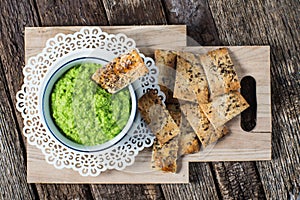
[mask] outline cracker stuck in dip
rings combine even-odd
[[[101,65],[93,63],[81,63],[83,64],[76,65],[66,72],[54,85],[51,95],[50,102],[52,117],[56,125],[67,138],[79,144],[90,146],[101,144],[110,140],[120,133],[126,124],[129,118],[131,110],[131,100],[128,88],[126,88],[112,95],[100,87],[90,79],[92,75]]]

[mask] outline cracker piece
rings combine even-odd
[[[176,74],[176,69],[175,71],[176,65],[176,56],[177,58],[176,52],[170,50],[166,50],[156,49],[154,53],[155,59],[155,63],[159,70],[159,74],[158,81],[159,85],[163,86],[167,88],[173,92],[174,88],[174,82]]]
[[[177,55],[175,51],[170,50],[157,49],[154,53],[155,58],[155,62],[158,67],[167,67],[165,66],[175,69],[176,67],[176,59]]]
[[[179,111],[176,111],[168,110],[171,116],[178,127],[180,127],[181,123],[182,117],[181,111],[177,112]]]
[[[223,137],[225,135],[229,133],[228,127],[222,126],[216,129],[214,127],[210,122],[209,120],[200,108],[199,104],[188,102],[181,104],[181,108],[188,121],[194,130],[203,146],[204,147],[208,146],[210,144],[215,142],[219,139]]]
[[[165,102],[167,104],[174,104],[178,103],[178,99],[174,98],[173,95],[173,91],[169,88],[163,85],[159,84],[160,88],[160,90],[164,93],[166,97]]]
[[[170,103],[166,104],[167,109],[168,111],[181,112],[180,108],[180,104],[178,100],[176,103]]]
[[[154,141],[152,155],[152,159],[151,164],[152,168],[160,170],[167,172],[176,173],[177,169],[177,165],[178,151],[178,137],[174,137],[176,138],[173,138],[167,142],[162,146],[160,144],[158,140],[156,138]]]
[[[99,68],[92,76],[91,78],[104,89],[113,94],[124,88],[139,78],[147,74],[149,70],[140,56],[136,49],[134,49],[129,52],[125,54],[119,56],[115,58],[110,62],[103,67]]]
[[[181,156],[195,153],[200,151],[200,146],[199,141],[197,137],[197,136],[193,130],[192,132],[188,132],[180,134],[179,139],[179,150],[178,155]]]
[[[213,99],[213,101],[207,104],[200,104],[201,108],[210,121],[213,125],[216,128],[220,127],[233,118],[250,106],[239,92],[235,91],[236,92],[231,92],[217,97]]]
[[[180,130],[181,132],[179,136],[179,145],[178,156],[180,156],[195,153],[200,151],[200,143],[196,134],[184,115],[182,115],[181,119]]]
[[[188,122],[184,115],[182,115],[181,110],[177,111],[179,110],[175,111],[169,110],[169,112],[175,122],[180,129],[180,134],[177,136],[179,141],[179,151],[178,156],[180,156],[184,155],[198,152],[200,150],[200,146],[198,138],[194,131]]]
[[[199,103],[208,103],[208,84],[206,78],[205,73],[201,64],[199,55],[187,52],[178,52],[177,61],[176,77],[175,84],[174,93],[174,97],[185,100],[195,102],[195,98]]]
[[[221,49],[214,50],[207,53],[207,55],[202,55],[201,58],[201,63],[204,69],[207,79],[209,86],[211,99],[219,95],[230,92],[231,91],[235,91],[239,89],[240,87],[240,83],[236,72],[235,67],[232,61],[227,48],[219,48]]]
[[[156,93],[155,94],[155,90],[150,90],[138,100],[138,109],[142,116],[145,121],[148,125],[151,130],[155,135],[159,142],[161,146],[162,145],[179,134],[180,132],[179,128],[174,121],[170,114],[162,103],[160,99]]]

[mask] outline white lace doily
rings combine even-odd
[[[133,125],[124,138],[116,144],[108,149],[96,152],[82,152],[71,149],[59,142],[49,131],[41,119],[42,112],[39,105],[40,92],[40,87],[47,73],[53,73],[54,69],[67,61],[75,58],[80,55],[81,57],[88,56],[98,57],[105,60],[109,60],[131,49],[136,47],[135,41],[122,34],[113,35],[103,32],[100,28],[94,27],[86,27],[73,34],[59,34],[47,41],[46,46],[41,53],[36,56],[29,59],[27,65],[23,68],[24,78],[24,83],[21,89],[17,94],[17,108],[24,120],[24,124],[23,133],[26,137],[29,144],[33,145],[40,149],[43,153],[47,162],[54,165],[57,169],[69,168],[79,172],[83,176],[96,176],[108,169],[114,169],[121,170],[134,163],[135,157],[141,150],[152,145],[154,137],[148,128],[138,112],[137,113]],[[139,98],[150,89],[155,89],[164,102],[165,96],[160,90],[158,84],[158,69],[152,59],[141,54],[145,62],[149,69],[150,73],[133,83],[137,98]]]

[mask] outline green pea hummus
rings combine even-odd
[[[112,139],[123,129],[127,122],[130,115],[131,107],[131,103],[130,94],[128,88],[124,89],[113,95],[107,92],[96,84],[90,78],[92,75],[101,65],[93,63],[83,63],[73,67],[64,74],[55,84],[51,94],[51,98],[50,102],[53,120],[61,131],[71,140],[79,144],[90,146],[101,144]]]

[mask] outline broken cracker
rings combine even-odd
[[[188,102],[186,102],[181,104],[181,108],[188,121],[194,130],[203,146],[204,147],[205,147],[215,142],[219,139],[221,138],[229,132],[228,128],[226,126],[222,126],[216,129],[215,128],[210,122],[209,120],[201,109],[199,105],[199,104]]]
[[[224,124],[236,116],[249,107],[249,105],[243,97],[239,92],[235,91],[236,92],[231,92],[217,97],[213,99],[213,101],[207,104],[200,104],[201,108],[209,120],[213,125],[216,128],[223,126]]]
[[[124,88],[139,78],[147,74],[149,70],[140,56],[137,50],[133,49],[127,53],[119,56],[115,58],[110,62],[103,67],[99,68],[92,76],[91,78],[104,89],[113,94]]]
[[[138,109],[142,116],[145,121],[148,125],[151,130],[155,135],[158,140],[159,144],[162,145],[167,142],[171,139],[178,135],[180,131],[179,128],[174,121],[170,114],[162,103],[159,97],[155,92],[155,90],[150,90],[150,91],[143,95],[138,101]]]
[[[175,137],[170,140],[163,145],[161,146],[158,140],[156,138],[154,141],[152,155],[152,159],[151,163],[152,167],[153,168],[167,172],[169,172],[176,173],[177,169],[177,165],[178,151],[178,137]]]
[[[207,79],[209,86],[211,99],[219,95],[221,95],[229,92],[238,90],[240,87],[240,83],[236,72],[235,67],[230,56],[227,48],[221,48],[209,52],[205,55],[201,55],[201,63],[204,69]]]

